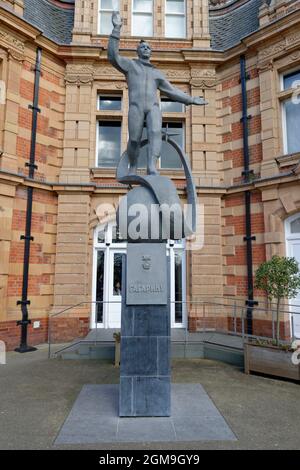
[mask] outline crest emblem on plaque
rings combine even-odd
[[[151,266],[151,256],[145,255],[143,256],[142,257],[142,266],[144,270],[150,270]]]

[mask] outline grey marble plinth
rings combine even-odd
[[[168,302],[164,305],[126,305],[126,292],[124,288],[123,295],[121,329],[121,351],[119,417],[165,417],[170,416],[171,406],[170,347],[171,343],[170,332],[170,310],[169,295],[166,296]],[[152,262],[160,265],[162,270],[167,270],[167,259],[165,254],[165,259],[160,256],[159,260],[151,258]],[[138,257],[134,260],[138,266],[139,261]],[[150,250],[145,246],[145,253]],[[128,266],[128,262],[122,264]],[[123,286],[127,284],[123,280]],[[168,289],[168,281],[165,289]]]

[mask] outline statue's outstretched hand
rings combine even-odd
[[[112,16],[112,22],[114,27],[121,28],[123,23],[123,20],[119,12],[120,11],[113,11]]]
[[[200,97],[194,97],[193,100],[193,104],[198,105],[206,105],[210,103],[202,97],[198,96]]]

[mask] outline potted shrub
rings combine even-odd
[[[295,258],[281,257],[274,255],[270,261],[265,262],[260,265],[256,272],[255,279],[255,287],[259,289],[264,290],[269,300],[276,302],[276,336],[275,340],[253,340],[245,343],[245,372],[249,373],[252,371],[289,378],[300,380],[300,369],[299,364],[295,364],[292,358],[295,350],[298,346],[297,341],[292,345],[284,342],[280,342],[280,309],[283,299],[290,298],[294,298],[300,288],[300,276],[298,264]]]

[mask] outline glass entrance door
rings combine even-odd
[[[294,336],[300,339],[300,290],[299,290],[296,297],[290,300],[290,309],[294,314],[293,313],[293,318]],[[290,256],[295,258],[300,266],[300,239],[298,240],[290,240],[289,242],[290,248],[289,246]]]
[[[300,215],[299,213],[290,217],[286,221],[286,234],[287,256],[295,258],[300,268]],[[291,322],[293,322],[293,328],[295,337],[300,339],[300,289],[295,298],[290,300],[290,312],[294,312],[291,315]]]
[[[94,248],[93,293],[93,300],[99,303],[93,304],[93,308],[91,320],[91,328],[109,328],[120,329],[121,325],[121,303],[122,271],[123,255],[126,254],[126,244],[118,238],[114,225],[108,225],[103,228],[97,228],[95,231]],[[183,242],[174,242],[170,241],[167,245],[167,253],[170,263],[170,287],[171,309],[171,328],[181,328],[185,326],[186,320],[186,262],[185,251]]]
[[[121,304],[122,296],[121,298],[122,280],[122,269],[123,255],[125,254],[125,250],[121,251],[112,249],[109,254],[109,262],[110,266],[109,273],[108,294],[107,317],[107,328],[121,328]]]

